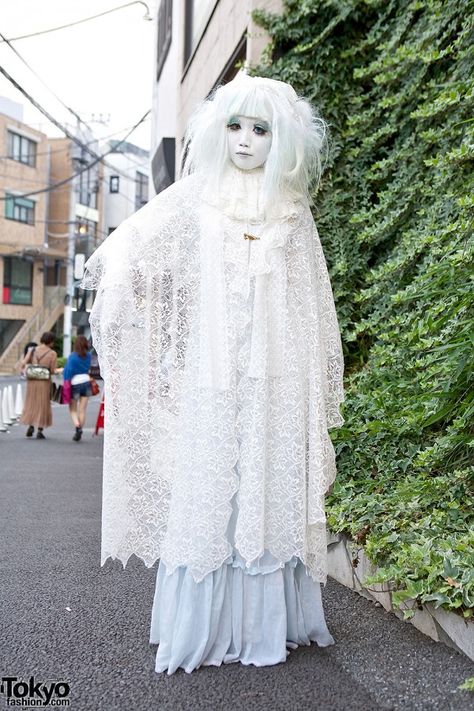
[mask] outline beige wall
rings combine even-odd
[[[64,236],[68,233],[71,195],[72,188],[71,183],[67,183],[51,192],[49,200],[49,213],[48,240],[50,249],[67,256],[67,240]],[[54,184],[66,178],[72,174],[71,141],[67,138],[48,139],[51,152],[51,183]]]
[[[258,64],[262,51],[269,41],[268,35],[251,20],[251,12],[255,9],[264,9],[271,12],[280,12],[283,0],[220,0],[216,4],[211,17],[187,68],[183,71],[184,28],[180,27],[178,58],[179,65],[178,108],[176,145],[178,166],[181,156],[181,143],[189,117],[198,103],[204,99],[219,79],[236,50],[243,36],[247,34],[246,62],[251,66]],[[184,0],[180,0],[182,4],[181,11],[184,19]]]
[[[260,62],[262,53],[268,44],[270,39],[267,33],[263,28],[259,26],[250,18],[248,27],[247,46],[247,62],[250,67],[256,66]],[[251,0],[252,10],[257,9],[264,9],[268,12],[276,14],[283,12],[283,0]]]
[[[4,197],[6,192],[22,193],[43,188],[48,184],[48,153],[47,136],[8,116],[0,114],[0,176],[0,196]],[[44,243],[46,224],[46,201],[45,192],[31,197],[35,202],[35,225],[28,225],[5,218],[5,201],[0,201],[0,286],[3,287],[3,256],[19,256],[24,249],[41,249]],[[43,261],[35,261],[33,272],[33,305],[17,305],[3,304],[0,297],[0,318],[28,320],[43,303]],[[8,151],[7,134],[8,128],[37,142],[37,154],[36,167],[31,167],[12,159],[6,158]]]
[[[45,135],[7,116],[0,114],[0,175],[0,196],[4,196],[6,191],[24,193],[45,187],[48,183],[48,172],[47,139]],[[28,225],[5,218],[5,206],[2,201],[0,216],[0,248],[2,253],[8,253],[15,248],[20,249],[25,247],[40,246],[44,243],[46,211],[46,201],[44,192],[30,198],[35,201],[35,225]],[[31,167],[14,160],[2,157],[7,155],[7,132],[8,128],[37,141],[37,158],[36,167]]]

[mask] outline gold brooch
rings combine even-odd
[[[258,240],[261,238],[245,233],[244,234],[244,239],[253,240]]]

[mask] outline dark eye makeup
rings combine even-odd
[[[268,133],[269,129],[268,125],[259,123],[255,123],[253,127],[253,131],[258,135],[264,135]],[[241,126],[239,121],[233,118],[231,118],[227,125],[227,128],[232,131],[240,130]]]

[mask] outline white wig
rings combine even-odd
[[[264,166],[264,178],[262,188],[262,199],[273,205],[284,195],[288,193],[296,199],[308,199],[310,180],[319,185],[322,169],[321,157],[326,146],[327,125],[323,119],[317,116],[311,104],[303,98],[299,98],[291,85],[280,81],[238,73],[236,78],[227,84],[219,87],[205,100],[198,107],[190,119],[185,136],[185,158],[181,175],[186,175],[192,172],[202,172],[208,181],[212,182],[217,190],[224,171],[231,161],[227,145],[227,125],[231,117],[240,115],[263,119],[269,123],[272,136],[271,148]]]

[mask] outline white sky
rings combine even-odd
[[[137,3],[102,17],[77,26],[14,42],[15,48],[62,101],[76,111],[92,128],[97,138],[113,137],[119,139],[151,107],[157,0],[146,0],[154,21],[144,21],[145,5]],[[125,4],[127,0],[0,0],[0,31],[7,39],[76,21]],[[4,41],[0,45],[0,65],[57,119],[71,128],[75,120],[17,57]],[[4,77],[0,74],[0,94],[24,105],[23,121],[51,136],[63,135],[17,91]],[[144,148],[149,148],[151,123],[149,119],[128,140]],[[111,116],[105,125],[92,119],[101,115]]]

